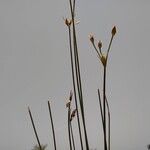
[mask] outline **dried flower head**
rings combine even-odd
[[[94,36],[93,35],[89,35],[89,38],[92,43],[93,45],[94,43]]]
[[[66,108],[69,108],[71,104],[71,101],[68,101],[66,104]]]
[[[98,43],[98,48],[101,49],[102,47],[102,42],[100,40]]]
[[[104,67],[106,66],[107,61],[106,56],[102,55],[101,55],[100,59]]]
[[[69,27],[71,24],[72,22],[73,21],[66,18],[65,20],[65,24]]]
[[[71,114],[70,122],[71,120],[72,122],[73,117],[74,118],[77,111],[77,109],[74,109]]]
[[[112,33],[111,31],[113,37],[116,33],[116,29],[115,25],[112,29]]]
[[[73,92],[71,91],[70,90],[69,100],[71,101],[73,96]]]
[[[77,109],[74,109],[72,112],[71,117],[75,117],[75,115],[77,111]]]

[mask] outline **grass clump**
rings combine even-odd
[[[74,138],[73,126],[72,125],[74,117],[77,116],[77,118],[75,121],[77,124],[79,135],[80,142],[80,146],[81,150],[90,150],[90,149],[86,124],[86,118],[85,114],[84,101],[82,85],[81,77],[80,64],[78,50],[77,36],[76,29],[75,12],[75,8],[76,0],[69,0],[70,14],[70,19],[66,18],[64,20],[66,27],[67,25],[68,33],[69,50],[70,56],[71,73],[72,79],[72,87],[73,91],[70,91],[70,94],[66,106],[68,114],[67,120],[68,124],[68,136],[69,142],[68,140],[69,146],[67,147],[71,150],[75,150],[76,148],[76,144],[77,144]],[[111,31],[111,36],[110,41],[108,45],[108,47],[105,53],[102,50],[102,43],[100,40],[96,45],[95,41],[95,37],[91,34],[89,38],[98,57],[100,63],[103,67],[103,89],[101,93],[99,89],[97,90],[99,103],[100,113],[100,118],[102,123],[104,150],[110,150],[111,147],[110,142],[110,119],[111,115],[109,107],[109,103],[107,99],[106,90],[106,81],[108,57],[113,39],[116,33],[116,27],[114,26]],[[52,116],[51,106],[49,100],[48,103],[48,107],[50,119],[50,121],[52,129],[53,140],[54,146],[54,150],[57,150],[57,145],[54,127],[54,122]],[[30,109],[29,107],[28,110],[32,124],[37,141],[39,150],[43,150],[43,146],[42,148],[35,126]],[[73,99],[75,104],[75,107],[72,111],[71,104]]]

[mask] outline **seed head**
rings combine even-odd
[[[115,25],[112,29],[112,33],[111,31],[113,37],[116,33],[116,29]]]
[[[71,90],[70,93],[69,100],[71,101],[73,96],[73,92]]]
[[[102,47],[102,42],[100,40],[98,43],[98,48],[101,49]]]
[[[106,66],[107,61],[106,56],[102,55],[101,55],[100,59],[104,67]]]
[[[66,104],[66,108],[69,108],[71,103],[71,101],[68,101]]]
[[[76,113],[77,109],[74,109],[72,112],[71,116],[74,117]]]
[[[73,21],[66,18],[65,20],[65,24],[69,27],[71,24],[72,22]]]
[[[74,118],[77,111],[77,109],[74,109],[71,114],[71,120]]]
[[[93,45],[94,43],[94,36],[92,35],[90,35],[89,38],[92,43]]]

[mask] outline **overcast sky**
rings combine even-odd
[[[65,107],[66,100],[72,87],[69,52],[67,39],[68,39],[67,29],[63,21],[63,17],[69,17],[69,4],[67,0],[0,0],[0,121],[0,150],[30,150],[36,143],[29,116],[26,108],[30,105],[42,144],[48,144],[49,149],[53,148],[52,138],[47,106],[47,101],[51,100],[57,138],[58,150],[64,150],[69,149],[67,137],[67,111]],[[150,102],[149,98],[150,90],[150,58],[150,0],[77,0],[77,7],[76,17],[81,23],[77,25],[78,35],[78,40],[81,70],[86,118],[90,147],[99,149],[103,147],[102,126],[99,117],[99,111],[97,93],[97,88],[101,89],[102,77],[101,78],[102,67],[98,60],[94,50],[89,41],[88,36],[92,32],[97,40],[101,39],[103,43],[103,49],[106,50],[110,39],[112,26],[116,25],[117,29],[117,34],[114,39],[111,50],[108,65],[107,88],[107,96],[110,104],[112,121],[111,124],[112,150],[147,150],[146,145],[150,143],[150,108],[149,110]],[[74,127],[75,133],[78,133],[75,124]]]

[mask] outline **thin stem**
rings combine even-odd
[[[75,13],[75,4],[76,0],[74,0],[73,3],[73,12]],[[73,15],[75,16],[75,14]]]
[[[103,54],[102,53],[101,51],[99,52],[95,45],[96,44],[92,42],[94,48],[99,57]]]
[[[76,10],[73,9],[72,2],[73,1],[69,0],[70,7],[71,15],[75,16],[74,15],[74,13],[72,13]],[[74,7],[75,9],[75,6]]]
[[[114,36],[112,34],[109,45],[107,50],[106,61],[107,63],[108,56],[111,46],[113,39]]]
[[[98,88],[98,93],[99,103],[100,109],[101,117],[103,128],[104,131],[104,119],[102,106],[101,98],[99,89]]]
[[[31,121],[34,131],[36,137],[40,150],[42,150],[42,146],[41,146],[39,138],[37,133],[33,119],[32,114],[29,107],[28,106],[28,110]]]
[[[105,101],[107,106],[108,112],[108,150],[110,150],[110,115],[108,102],[106,98],[106,90],[105,92],[106,86],[106,68],[107,64],[108,56],[110,50],[114,35],[112,35],[110,41],[107,51],[106,58],[106,65],[104,67],[104,77],[103,92],[104,92],[103,95],[103,101],[104,105],[103,103],[104,109],[104,128],[105,126],[104,132],[105,130],[104,136],[104,140],[105,144],[104,149],[107,150],[107,140],[106,125],[106,118],[105,113],[106,115],[105,105]]]
[[[104,67],[104,80],[103,91],[104,89],[103,93],[104,91],[103,96],[104,106],[105,104],[105,100],[106,102],[106,103],[108,111],[108,150],[110,150],[110,114],[108,102],[106,96],[106,91],[105,90],[106,86],[105,88],[106,84],[106,68],[108,57],[109,52],[110,50],[114,35],[112,34],[109,45],[107,50],[106,59],[106,65]],[[107,135],[106,130],[106,119],[105,118],[107,117],[104,117],[104,121],[105,131],[105,138],[104,136],[105,140],[105,150],[107,150],[107,138],[106,133]],[[106,113],[104,109],[104,115]]]
[[[54,128],[52,115],[50,102],[48,100],[48,106],[50,118],[52,129],[53,136],[54,148],[56,150],[57,149],[56,146],[55,131]]]
[[[98,95],[100,108],[101,116],[102,124],[103,128],[104,140],[104,149],[105,147],[105,130],[104,117],[104,112],[103,112],[101,99],[100,92],[98,88]]]
[[[107,150],[107,139],[106,126],[106,109],[105,102],[106,88],[106,68],[104,65],[104,69],[103,82],[103,108],[104,122],[104,150]]]
[[[110,150],[110,111],[108,102],[106,96],[105,97],[106,102],[108,113],[108,150]]]
[[[74,90],[75,104],[77,112],[77,121],[78,125],[79,133],[80,140],[81,150],[83,150],[82,133],[81,135],[81,131],[80,120],[79,116],[78,105],[76,93],[75,78],[74,73],[75,75],[74,71],[73,58],[72,46],[71,39],[71,31],[70,26],[68,27],[69,31],[69,38],[70,52],[71,64],[72,76],[73,88]]]
[[[102,56],[102,50],[100,46],[99,48],[99,52]]]
[[[71,135],[72,138],[73,148],[75,150],[75,144],[74,137],[73,133],[72,122],[70,122]]]
[[[69,0],[70,4],[71,13],[73,25],[73,39],[74,43],[73,41],[74,45],[74,57],[76,72],[76,78],[78,90],[78,93],[80,102],[81,112],[83,124],[84,129],[84,133],[86,145],[86,149],[89,150],[89,147],[87,135],[85,122],[84,111],[83,101],[82,90],[81,80],[80,71],[79,63],[78,52],[76,37],[75,23],[74,18],[74,14],[72,6],[72,4],[71,0]]]
[[[71,135],[70,130],[70,105],[68,108],[68,129],[69,141],[70,150],[72,150]]]

